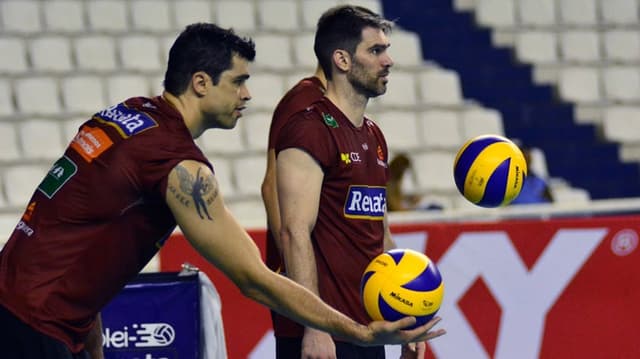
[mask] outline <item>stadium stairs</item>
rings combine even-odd
[[[623,198],[640,196],[640,173],[638,164],[623,163],[618,159],[619,144],[600,140],[594,124],[577,124],[574,120],[574,105],[559,99],[554,86],[535,84],[532,79],[532,66],[518,62],[510,48],[499,48],[492,45],[490,30],[478,26],[471,13],[455,11],[451,0],[408,0],[402,1],[382,0],[385,17],[396,20],[398,25],[405,29],[419,34],[424,58],[459,73],[464,97],[500,111],[504,124],[505,133],[508,137],[518,139],[530,147],[540,148],[545,154],[550,175],[563,178],[573,186],[587,190],[592,199]]]

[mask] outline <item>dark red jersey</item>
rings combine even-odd
[[[305,109],[315,102],[321,99],[324,95],[325,90],[323,85],[319,78],[314,76],[305,78],[301,80],[285,94],[276,107],[273,115],[269,133],[268,148],[274,149],[281,129],[287,124],[292,115]]]
[[[182,160],[191,159],[210,165],[194,142],[179,113],[160,97],[152,98],[133,98],[97,113],[81,127],[62,157],[56,161],[36,190],[23,216],[0,254],[0,303],[31,327],[64,342],[74,353],[82,350],[84,338],[94,324],[96,314],[138,273],[157,251],[175,228],[176,223],[165,201],[168,172]]]
[[[276,148],[277,152],[290,148],[299,148],[310,154],[320,165],[324,173],[317,220],[311,235],[317,264],[319,290],[321,298],[336,309],[363,324],[371,322],[361,302],[359,290],[361,277],[366,267],[373,258],[384,251],[384,218],[386,210],[386,185],[388,176],[386,143],[378,125],[365,117],[362,127],[356,127],[327,98],[323,98],[308,109],[293,116],[291,121],[282,129]],[[301,327],[276,321],[275,336],[302,336]]]
[[[309,77],[301,80],[285,94],[276,107],[273,115],[269,133],[268,148],[270,150],[275,148],[280,131],[288,122],[292,115],[305,109],[323,97],[325,89],[321,81],[316,77]],[[276,246],[275,241],[270,228],[267,228],[266,255],[266,263],[269,268],[275,271],[282,270],[282,259]]]

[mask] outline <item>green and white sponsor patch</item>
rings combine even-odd
[[[52,167],[38,187],[38,189],[50,199],[54,196],[57,191],[77,172],[77,165],[65,155],[54,163]]]

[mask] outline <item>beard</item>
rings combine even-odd
[[[347,75],[347,79],[354,89],[357,92],[368,98],[373,98],[381,95],[385,93],[387,88],[386,83],[382,81],[381,77],[383,73],[377,73],[373,75],[367,72],[363,64],[354,57],[352,70]],[[384,69],[384,73],[388,73],[388,69]]]
[[[205,127],[207,128],[230,129],[235,128],[239,119],[233,114],[224,114],[226,115],[218,114],[206,114]]]

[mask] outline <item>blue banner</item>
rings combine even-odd
[[[201,339],[200,296],[199,282],[196,274],[180,276],[175,273],[152,273],[139,275],[137,279],[126,286],[120,294],[102,311],[103,331],[103,348],[106,359],[161,359],[200,358]]]

